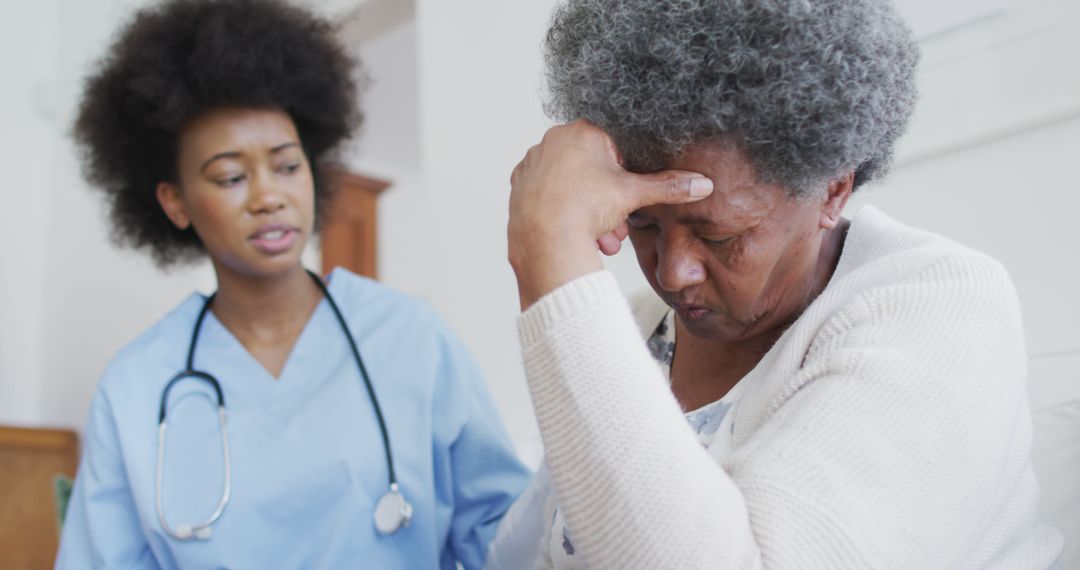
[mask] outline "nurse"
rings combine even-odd
[[[335,41],[332,27],[304,11],[279,2],[247,0],[175,0],[141,11],[127,26],[87,84],[75,131],[88,179],[104,193],[119,242],[148,252],[161,267],[208,256],[219,284],[213,297],[193,294],[116,355],[101,379],[86,428],[84,450],[60,546],[57,567],[264,568],[480,568],[499,520],[527,482],[527,472],[516,459],[477,367],[463,346],[426,304],[340,269],[323,279],[307,272],[299,260],[330,200],[320,166],[360,123],[353,62]],[[200,372],[169,383],[186,369]]]

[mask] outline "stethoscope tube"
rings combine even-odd
[[[314,272],[308,271],[308,273],[322,292],[338,321],[348,341],[355,360],[357,364],[368,395],[372,403],[379,428],[388,469],[389,484],[392,489],[398,486],[387,429],[384,417],[364,362],[360,355],[357,344],[340,310],[323,281]]]
[[[159,522],[166,533],[179,540],[187,540],[193,538],[204,540],[211,538],[212,534],[212,525],[219,519],[230,499],[231,493],[231,463],[228,440],[225,408],[220,404],[218,408],[219,424],[222,437],[222,443],[224,467],[224,481],[223,490],[217,506],[210,516],[202,522],[194,525],[184,524],[174,528],[170,526],[165,517],[163,506],[163,480],[167,422],[163,421],[159,423],[158,434],[158,448],[155,490],[155,503]]]
[[[159,410],[158,439],[155,485],[155,504],[159,522],[166,533],[177,540],[208,539],[212,536],[212,524],[220,518],[231,497],[231,457],[229,452],[224,394],[220,384],[212,374],[194,369],[194,356],[201,327],[216,295],[208,296],[197,318],[191,336],[185,369],[170,379],[163,390]],[[205,381],[213,387],[217,399],[224,463],[224,481],[222,495],[216,508],[206,520],[196,525],[183,525],[173,528],[166,520],[163,507],[163,480],[167,425],[168,394],[176,383],[189,378],[195,378]],[[382,534],[392,534],[402,527],[408,526],[412,517],[412,508],[402,494],[397,480],[386,423],[367,370],[356,343],[339,308],[328,289],[319,277],[311,271],[307,271],[326,299],[347,339],[374,410],[379,428],[388,469],[389,490],[377,503],[374,514],[375,528]]]
[[[159,521],[163,530],[169,535],[179,540],[188,540],[194,538],[207,541],[212,535],[212,524],[220,518],[231,496],[231,456],[228,445],[227,426],[224,395],[218,380],[208,373],[194,369],[193,363],[196,346],[201,327],[215,295],[211,295],[204,304],[194,325],[186,362],[185,369],[170,379],[163,390],[159,412],[158,437],[158,449],[156,465],[155,490],[155,504]],[[206,520],[197,524],[183,524],[174,528],[168,523],[164,513],[163,502],[163,486],[167,425],[167,409],[169,393],[178,382],[189,378],[195,378],[205,381],[213,387],[216,395],[220,429],[222,438],[224,473],[223,491],[216,508]]]

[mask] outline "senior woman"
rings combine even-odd
[[[570,0],[557,10],[546,44],[550,114],[572,123],[551,129],[513,172],[508,238],[523,311],[519,324],[527,376],[546,450],[546,468],[502,523],[488,566],[534,564],[563,568],[1045,568],[1053,566],[1061,550],[1061,535],[1038,522],[1038,491],[1029,456],[1031,432],[1025,386],[1025,355],[1017,298],[1004,269],[987,256],[925,231],[912,229],[867,206],[849,222],[841,214],[851,193],[883,175],[914,105],[917,49],[909,31],[886,0]],[[654,295],[628,304],[596,252],[615,253],[627,231]]]

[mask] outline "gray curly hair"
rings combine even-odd
[[[569,0],[556,9],[545,43],[548,115],[564,122],[584,117],[613,137],[628,169],[640,172],[659,171],[692,145],[711,140],[734,140],[747,155],[763,181],[782,185],[794,196],[805,196],[839,176],[855,170],[855,188],[883,175],[890,165],[895,143],[904,131],[917,97],[914,76],[919,54],[912,33],[887,0]]]

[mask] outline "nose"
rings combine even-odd
[[[657,241],[656,247],[657,261],[655,276],[660,287],[669,292],[677,292],[689,287],[703,283],[706,278],[706,271],[699,254],[693,247],[692,240],[675,235],[662,236]]]
[[[272,213],[284,207],[286,202],[283,190],[274,176],[270,173],[263,172],[253,177],[250,187],[250,210],[254,213]]]

